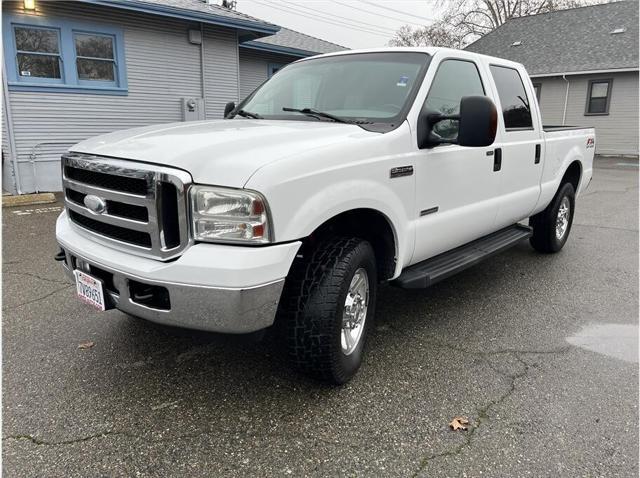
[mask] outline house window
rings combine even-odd
[[[540,101],[541,89],[542,85],[539,83],[533,83],[533,86],[535,94],[539,104]]]
[[[269,64],[268,67],[268,78],[270,78],[276,73],[284,67],[286,65],[280,64]]]
[[[98,81],[115,82],[115,74],[114,38],[112,36],[96,34],[76,33],[74,37],[77,72],[79,81]]]
[[[30,27],[26,26],[16,26],[14,29],[16,48],[16,53],[17,69],[20,79],[43,79],[62,80],[60,52],[60,38],[59,31],[55,29]]]
[[[89,24],[47,17],[36,17],[21,15],[10,16],[3,16],[4,45],[7,70],[7,78],[10,90],[30,91],[47,89],[47,91],[104,94],[127,94],[123,33],[120,29],[106,26]]]
[[[590,80],[588,86],[586,110],[585,115],[607,115],[609,112],[609,106],[611,94],[611,89],[612,79],[607,79],[605,80]]]

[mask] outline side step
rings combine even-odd
[[[461,271],[470,267],[489,257],[504,251],[521,241],[530,237],[533,232],[530,227],[516,224],[434,257],[413,265],[405,269],[398,278],[391,283],[402,288],[411,289],[426,288]]]

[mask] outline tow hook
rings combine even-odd
[[[57,252],[54,256],[54,260],[60,262],[65,261],[66,257],[65,251],[61,248],[60,248],[59,252]]]

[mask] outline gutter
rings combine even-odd
[[[10,97],[8,88],[5,61],[3,61],[2,69],[3,85],[3,91],[4,111],[6,119],[6,129],[8,138],[9,154],[12,165],[14,178],[15,181],[14,188],[17,194],[22,194],[21,181],[14,134]]]
[[[562,123],[563,126],[566,125],[566,116],[568,103],[569,91],[570,82],[566,79],[566,75],[564,73],[562,76],[563,79],[566,83],[566,88],[564,104]]]
[[[637,67],[633,67],[631,68],[605,69],[597,70],[572,71],[562,72],[549,73],[537,74],[530,74],[529,77],[531,78],[554,77],[569,75],[571,76],[576,75],[602,74],[607,73],[615,73],[634,72],[638,72],[640,69]]]
[[[81,0],[82,2],[114,8],[134,11],[193,21],[208,23],[216,25],[247,30],[259,34],[266,34],[261,36],[268,36],[277,33],[281,27],[267,22],[255,21],[229,17],[206,12],[191,10],[167,5],[153,4],[140,0]]]

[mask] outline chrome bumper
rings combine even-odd
[[[69,279],[75,283],[73,270],[77,268],[103,280],[106,304],[131,315],[162,324],[200,330],[227,333],[249,333],[273,325],[278,304],[284,284],[284,279],[249,288],[226,288],[154,281],[122,272],[87,259],[73,251],[65,250],[65,260],[61,261]],[[134,283],[136,287],[148,286],[166,290],[168,301],[155,307],[137,302],[133,287]]]

